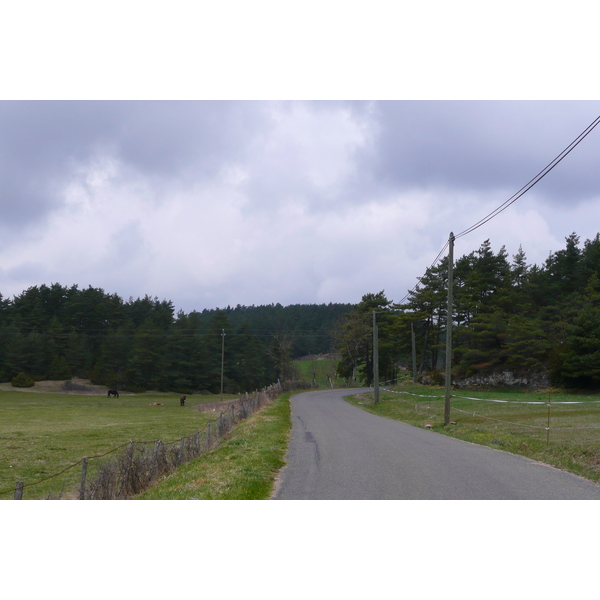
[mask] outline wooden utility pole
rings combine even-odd
[[[225,334],[226,336],[224,329],[222,329],[222,345],[221,368],[221,377],[220,396],[220,400],[222,401],[224,385],[224,350]]]
[[[374,398],[374,402],[378,404],[379,398],[379,365],[378,342],[378,329],[376,319],[376,312],[374,309],[373,314],[373,376]]]
[[[417,383],[417,369],[416,346],[416,341],[414,329],[414,325],[415,324],[411,323],[411,332],[412,354],[413,376],[413,383]]]
[[[454,236],[451,231],[449,238],[448,269],[448,292],[447,315],[446,340],[445,395],[444,424],[446,427],[450,421],[451,378],[452,356],[452,332],[453,310],[453,260]]]

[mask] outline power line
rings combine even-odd
[[[523,187],[506,201],[485,217],[470,227],[455,236],[455,240],[473,231],[489,221],[502,212],[527,192],[534,186],[565,158],[600,122],[600,116],[598,116],[581,134],[543,169]]]
[[[558,155],[543,169],[524,186],[521,189],[490,213],[474,224],[458,234],[454,236],[455,240],[472,232],[491,220],[515,202],[526,193],[540,181],[570,153],[600,122],[600,115],[585,129]],[[434,260],[429,269],[433,268],[439,261],[449,244],[449,240]],[[417,290],[423,278],[419,278],[419,283],[413,288],[402,298],[398,304],[402,304],[413,292]]]
[[[443,254],[449,245],[449,241],[447,241],[443,248],[438,254],[428,269],[432,269],[437,263],[441,258]],[[417,290],[417,289],[422,282],[422,278],[416,278],[420,281],[397,303],[402,304],[408,297],[412,293]]]

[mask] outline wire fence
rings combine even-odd
[[[455,419],[451,424],[471,425],[479,427],[486,425],[503,424],[508,426],[507,433],[518,430],[536,430],[545,437],[546,445],[550,442],[551,431],[553,440],[559,442],[575,441],[580,442],[595,442],[600,425],[600,400],[553,400],[549,394],[546,399],[540,398],[536,400],[510,400],[498,398],[481,398],[451,394],[451,414]],[[443,416],[445,396],[438,394],[428,395],[390,389],[383,386],[382,390],[400,397],[397,399],[412,406],[413,410],[431,419]],[[589,437],[579,435],[585,430],[591,433]]]
[[[221,439],[230,432],[235,425],[246,419],[264,406],[270,403],[282,393],[283,386],[278,382],[253,395],[228,404],[227,410],[222,410],[214,421],[209,420],[204,428],[188,436],[169,442],[160,440],[144,441],[131,441],[116,447],[102,454],[86,457],[52,475],[31,483],[17,482],[14,491],[14,499],[23,499],[27,490],[31,490],[43,483],[53,480],[63,484],[55,493],[54,486],[36,499],[71,499],[90,500],[123,499],[132,497],[144,490],[160,476],[175,469],[184,463],[198,457],[216,447]],[[79,467],[80,478],[78,489],[73,491],[73,477],[77,477],[77,467]],[[9,493],[13,490],[0,490],[0,495]],[[114,455],[113,460],[101,460],[110,455]],[[61,481],[60,476],[70,475]]]

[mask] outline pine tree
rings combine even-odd
[[[578,387],[596,387],[600,385],[600,308],[590,305],[583,308],[575,320],[571,332],[568,343],[568,347],[562,367],[562,375],[568,384]]]

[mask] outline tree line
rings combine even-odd
[[[478,249],[457,259],[454,266],[453,337],[452,378],[466,378],[472,375],[506,371],[527,376],[536,373],[546,373],[553,385],[581,388],[600,387],[600,235],[581,244],[578,236],[574,233],[567,237],[565,247],[549,256],[541,266],[528,264],[522,247],[510,258],[504,246],[495,254],[488,239]],[[337,327],[335,338],[342,357],[338,373],[345,377],[357,377],[370,384],[372,380],[372,312],[376,310],[379,329],[380,370],[381,380],[394,378],[397,367],[411,365],[411,326],[415,336],[419,373],[428,373],[439,380],[445,363],[445,348],[448,257],[427,270],[416,289],[409,293],[405,302],[396,304],[386,298],[385,293],[367,294]]]
[[[334,321],[353,306],[340,304],[243,307],[175,313],[173,302],[150,297],[124,300],[116,294],[109,294],[98,288],[79,289],[77,285],[67,287],[57,284],[33,286],[11,299],[5,299],[0,293],[0,381],[10,381],[22,372],[34,379],[68,379],[74,377],[89,378],[93,383],[135,392],[151,389],[189,393],[204,391],[216,393],[220,390],[222,361],[225,392],[240,392],[258,389],[288,375],[292,359],[304,353],[325,353],[330,351],[331,341],[328,333]]]

